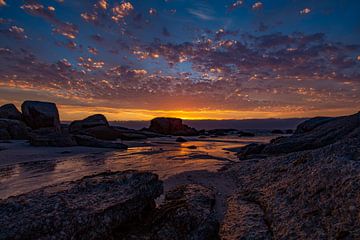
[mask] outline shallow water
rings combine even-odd
[[[150,142],[154,146],[140,147],[132,147],[125,151],[110,151],[106,152],[102,151],[75,155],[71,153],[71,147],[64,150],[62,156],[44,160],[25,162],[0,167],[0,199],[24,193],[44,186],[66,181],[79,179],[84,176],[106,171],[119,171],[133,169],[151,171],[157,173],[161,179],[165,179],[171,176],[188,171],[201,170],[216,171],[224,165],[237,160],[236,155],[232,152],[224,149],[240,147],[252,142],[268,142],[272,137],[241,138],[237,137],[224,137],[220,138],[194,139],[185,143],[180,144],[167,140]],[[189,149],[188,146],[196,146],[196,149]]]

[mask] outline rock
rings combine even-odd
[[[0,140],[10,140],[11,138],[11,137],[8,131],[6,130],[8,129],[0,129]]]
[[[17,120],[21,121],[22,119],[22,115],[20,111],[18,110],[14,104],[6,104],[0,107],[0,118],[10,119]]]
[[[251,146],[246,146],[240,150],[239,156],[242,158],[249,158],[251,154],[270,155],[275,155],[319,148],[327,145],[332,144],[340,140],[345,139],[353,132],[360,127],[360,113],[358,113],[353,115],[341,117],[337,117],[327,121],[317,126],[310,131],[302,133],[296,133],[290,136],[286,137],[277,138],[273,140],[268,144],[262,146],[262,149]]]
[[[10,139],[15,140],[25,140],[29,139],[29,130],[27,126],[21,121],[9,119],[0,119],[0,129],[2,133],[3,139],[1,140],[6,140]],[[9,138],[5,137],[8,135]]]
[[[188,141],[184,138],[180,137],[179,137],[176,139],[176,142],[181,142],[179,143],[186,142]]]
[[[295,131],[296,134],[309,132],[318,126],[319,126],[334,119],[335,118],[329,117],[316,117],[305,121],[298,125]]]
[[[219,225],[214,214],[214,207],[215,197],[213,192],[209,189],[200,185],[192,184],[179,186],[165,194],[165,201],[162,205],[146,218],[145,223],[137,223],[137,226],[133,227],[128,233],[124,234],[124,231],[120,231],[119,234],[118,239],[149,239],[166,240],[171,239],[175,240],[190,239],[199,240],[218,239],[218,229]]]
[[[30,137],[30,143],[32,146],[63,147],[68,147],[74,146],[78,145],[74,138],[70,135],[69,134],[55,131],[53,128],[41,128],[43,129],[38,129],[31,132]]]
[[[98,139],[90,136],[84,135],[74,135],[75,141],[76,141],[78,145],[82,146],[93,147],[102,148],[106,148],[123,149],[123,150],[127,149],[127,146],[126,145],[121,143],[103,140]]]
[[[264,239],[262,240],[272,239],[272,233],[267,225],[266,218],[262,209],[260,205],[255,202],[250,201],[241,199],[238,195],[236,195],[229,198],[227,210],[222,225],[221,223],[220,235],[222,240],[249,239]]]
[[[207,132],[209,135],[222,136],[238,134],[240,132],[236,129],[211,129],[213,130],[208,130]]]
[[[132,221],[143,215],[155,206],[154,199],[161,195],[163,191],[162,183],[156,174],[134,171],[112,172],[103,173],[83,178],[79,180],[46,187],[21,195],[0,201],[0,224],[1,228],[0,235],[0,239],[113,239],[113,230],[127,224],[127,222]]]
[[[92,128],[100,126],[107,127],[109,127],[109,124],[105,116],[101,114],[94,114],[96,115],[92,115],[82,120],[73,121],[69,126],[69,132],[72,133],[77,133],[82,131],[86,129]]]
[[[273,130],[270,132],[273,134],[283,134],[285,133],[281,130],[277,129]]]
[[[21,106],[23,118],[27,125],[33,129],[46,128],[54,128],[55,130],[60,132],[61,127],[60,126],[60,122],[58,110],[56,104],[48,102],[30,101],[25,101]]]
[[[156,118],[151,120],[151,124],[150,125],[149,130],[157,133],[169,135],[184,136],[191,136],[198,135],[198,133],[195,129],[188,126],[182,123],[182,119],[176,118]]]
[[[238,207],[232,209],[236,212],[233,218],[225,217],[224,225],[229,226],[227,233],[243,236],[243,232],[257,233],[264,232],[265,228],[258,220],[263,218],[267,227],[272,234],[272,239],[360,239],[360,183],[360,127],[355,128],[355,115],[344,118],[340,118],[317,127],[310,132],[301,134],[305,138],[311,138],[308,134],[315,131],[318,138],[322,138],[334,133],[338,138],[334,143],[315,149],[295,152],[278,156],[270,156],[264,159],[255,159],[234,164],[222,172],[222,174],[231,177],[235,188],[238,192],[238,199],[244,201],[246,205],[240,202]],[[248,224],[243,225],[242,219],[247,223],[251,223],[251,229]],[[241,239],[263,239],[261,238],[237,238]],[[322,136],[318,128],[322,128]],[[256,218],[249,219],[250,215]]]
[[[197,149],[197,146],[193,145],[191,145],[186,147],[189,149]]]
[[[118,130],[115,128],[108,126],[96,126],[90,128],[84,129],[80,131],[78,131],[78,134],[81,134],[90,136],[103,140],[114,140],[118,139],[122,137],[122,133]]]
[[[239,137],[255,137],[255,134],[250,132],[248,132],[240,131],[239,133]]]
[[[287,134],[293,134],[295,132],[291,129],[288,129],[284,132]]]

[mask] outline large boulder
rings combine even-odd
[[[273,140],[268,144],[250,145],[243,147],[239,152],[240,158],[249,158],[260,155],[275,155],[319,148],[328,145],[332,144],[340,140],[345,139],[354,131],[360,128],[360,113],[358,113],[353,115],[333,118],[329,119],[323,119],[321,124],[317,124],[312,130],[294,134],[290,136],[277,138]],[[312,121],[309,119],[308,123]],[[319,120],[315,120],[317,123]]]
[[[101,148],[107,148],[120,149],[124,150],[128,148],[127,145],[117,142],[108,141],[95,138],[91,136],[83,135],[74,135],[74,138],[77,144],[80,146],[94,147]]]
[[[77,133],[90,128],[101,126],[105,127],[109,127],[109,124],[105,116],[101,114],[94,114],[96,115],[92,115],[82,120],[77,120],[72,122],[69,127],[69,132],[72,133]]]
[[[33,129],[46,128],[53,128],[57,131],[60,131],[61,127],[60,124],[59,113],[56,104],[48,102],[30,101],[25,101],[21,107],[23,115],[24,120],[28,126],[29,126]]]
[[[127,222],[131,221],[145,214],[149,209],[153,209],[155,205],[154,199],[161,195],[163,191],[162,183],[155,174],[145,172],[129,171],[124,172],[104,173],[83,178],[79,180],[60,184],[42,188],[23,195],[12,197],[0,201],[0,224],[1,228],[0,233],[0,239],[113,239],[113,230],[127,224]]]
[[[10,119],[17,120],[22,120],[22,115],[20,111],[18,110],[14,104],[6,104],[0,107],[0,118]]]
[[[157,133],[169,135],[185,136],[189,136],[198,135],[198,133],[195,129],[188,126],[182,123],[182,119],[176,118],[154,118],[156,119],[152,119],[150,125],[149,130]]]
[[[21,121],[9,119],[0,119],[0,128],[1,132],[0,137],[1,140],[10,140],[8,139],[17,140],[25,140],[29,139],[29,130],[27,126]]]

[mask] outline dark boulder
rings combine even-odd
[[[151,120],[151,124],[150,125],[149,130],[157,133],[169,135],[186,136],[191,136],[198,135],[198,133],[195,129],[188,126],[182,123],[182,119],[176,118],[156,118]]]
[[[53,128],[40,128],[42,129],[33,130],[30,135],[30,141],[29,141],[32,146],[37,146],[58,147],[68,147],[75,146],[78,144],[77,143],[73,137],[67,133],[60,132],[56,131],[55,132]]]
[[[61,127],[60,124],[59,113],[56,104],[48,102],[30,101],[25,101],[21,106],[23,118],[27,125],[33,129],[46,128],[54,128],[56,131],[60,131]]]
[[[91,136],[98,139],[105,140],[114,140],[118,139],[122,137],[122,133],[118,129],[108,126],[97,126],[85,129],[78,131],[77,135],[78,134],[81,134]]]
[[[22,115],[20,111],[18,110],[14,104],[6,104],[0,107],[0,118],[10,119],[17,120],[21,121],[22,119]]]
[[[281,130],[277,129],[273,130],[270,132],[273,134],[283,134],[285,133]]]
[[[96,115],[92,115],[82,120],[73,121],[69,126],[69,132],[71,133],[75,133],[83,131],[83,130],[95,127],[102,126],[109,127],[109,124],[105,116],[101,114],[94,114]]]
[[[16,120],[8,119],[0,119],[0,129],[2,133],[2,138],[0,135],[0,139],[5,140],[9,140],[5,138],[7,138],[15,140],[25,140],[29,139],[29,133],[30,129],[26,126],[24,122]],[[8,137],[5,136],[9,135],[8,136]]]
[[[255,137],[255,134],[250,132],[248,132],[240,131],[239,133],[239,137]]]
[[[113,239],[113,230],[120,227],[128,222],[140,217],[155,206],[154,199],[161,195],[163,191],[162,182],[159,180],[157,175],[151,173],[132,171],[126,171],[124,172],[106,173],[85,177],[79,180],[46,187],[21,195],[0,201],[0,224],[1,228],[0,233],[0,239]]]
[[[287,134],[293,134],[295,132],[291,129],[288,129],[284,132]]]
[[[176,142],[181,142],[179,143],[186,142],[188,141],[184,138],[180,137],[179,137],[176,139]]]
[[[84,135],[74,135],[74,138],[78,145],[83,146],[91,147],[104,148],[123,149],[123,150],[127,149],[127,146],[126,145],[121,143],[103,140],[95,138],[90,136]]]

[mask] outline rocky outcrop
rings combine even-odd
[[[298,125],[295,131],[296,134],[304,133],[312,131],[313,129],[317,127],[334,119],[335,118],[329,117],[316,117],[305,121]]]
[[[262,240],[272,239],[272,233],[267,224],[266,217],[261,207],[258,203],[251,201],[251,199],[241,199],[241,196],[236,195],[229,198],[228,202],[227,211],[224,218],[220,231],[221,240],[253,239],[264,239]]]
[[[20,111],[18,110],[14,104],[6,104],[0,107],[0,118],[16,120],[21,121],[22,119],[22,115]]]
[[[9,119],[0,119],[0,139],[3,140],[11,140],[9,139],[16,140],[24,140],[29,139],[29,128],[21,121]]]
[[[188,126],[182,123],[182,119],[176,118],[154,118],[156,119],[152,119],[150,125],[149,130],[158,133],[167,135],[186,136],[191,136],[198,135],[198,133],[195,129]]]
[[[144,222],[135,224],[129,228],[125,229],[118,229],[118,239],[149,239],[166,240],[171,239],[175,240],[190,239],[199,240],[218,239],[218,223],[214,214],[214,207],[215,197],[213,191],[203,186],[194,184],[189,184],[176,187],[176,188],[166,193],[164,203],[157,209],[144,219]]]
[[[77,144],[77,145],[82,146],[92,147],[103,148],[124,149],[123,150],[127,149],[127,145],[121,143],[103,140],[95,138],[90,136],[84,135],[74,135],[74,138]]]
[[[23,118],[27,125],[33,129],[46,128],[52,128],[59,132],[61,128],[60,126],[60,122],[58,110],[56,104],[48,102],[30,101],[25,101],[21,106]]]
[[[94,127],[98,127],[100,126],[105,127],[109,127],[109,124],[105,116],[101,114],[94,114],[96,115],[92,115],[82,120],[73,121],[69,126],[69,132],[72,133],[77,133]]]
[[[290,136],[277,138],[265,145],[261,144],[255,146],[254,144],[246,146],[239,151],[239,156],[241,159],[255,157],[259,155],[275,155],[319,148],[336,142],[340,140],[345,139],[354,131],[360,127],[360,113],[358,113],[353,115],[323,120],[322,124],[317,124],[311,131],[307,131],[300,133],[296,133]],[[310,123],[313,121],[309,120],[306,122]],[[318,123],[319,119],[314,121]],[[309,125],[304,123],[304,125]]]
[[[223,174],[233,177],[234,188],[238,190],[237,198],[245,202],[245,206],[240,202],[238,207],[232,209],[238,214],[249,220],[247,216],[255,216],[250,223],[252,227],[247,229],[248,224],[244,225],[240,218],[225,218],[224,225],[230,227],[222,230],[227,234],[235,234],[235,236],[250,236],[243,233],[250,232],[258,234],[264,232],[264,224],[257,220],[264,219],[268,230],[272,233],[274,239],[360,239],[360,184],[360,128],[353,128],[356,124],[355,118],[357,114],[349,117],[339,118],[322,129],[324,137],[334,131],[339,137],[337,142],[312,150],[300,151],[280,156],[269,156],[264,159],[252,159],[235,164],[224,170]],[[258,239],[256,238],[236,238],[240,239]],[[307,138],[305,132],[302,137]],[[232,225],[236,228],[231,231]]]
[[[113,239],[113,230],[120,227],[128,222],[138,218],[144,214],[155,206],[154,199],[162,194],[163,190],[162,183],[155,174],[132,171],[124,171],[126,172],[105,173],[83,178],[76,181],[47,187],[22,195],[6,199],[0,201],[0,224],[1,228],[0,235],[0,239]]]

